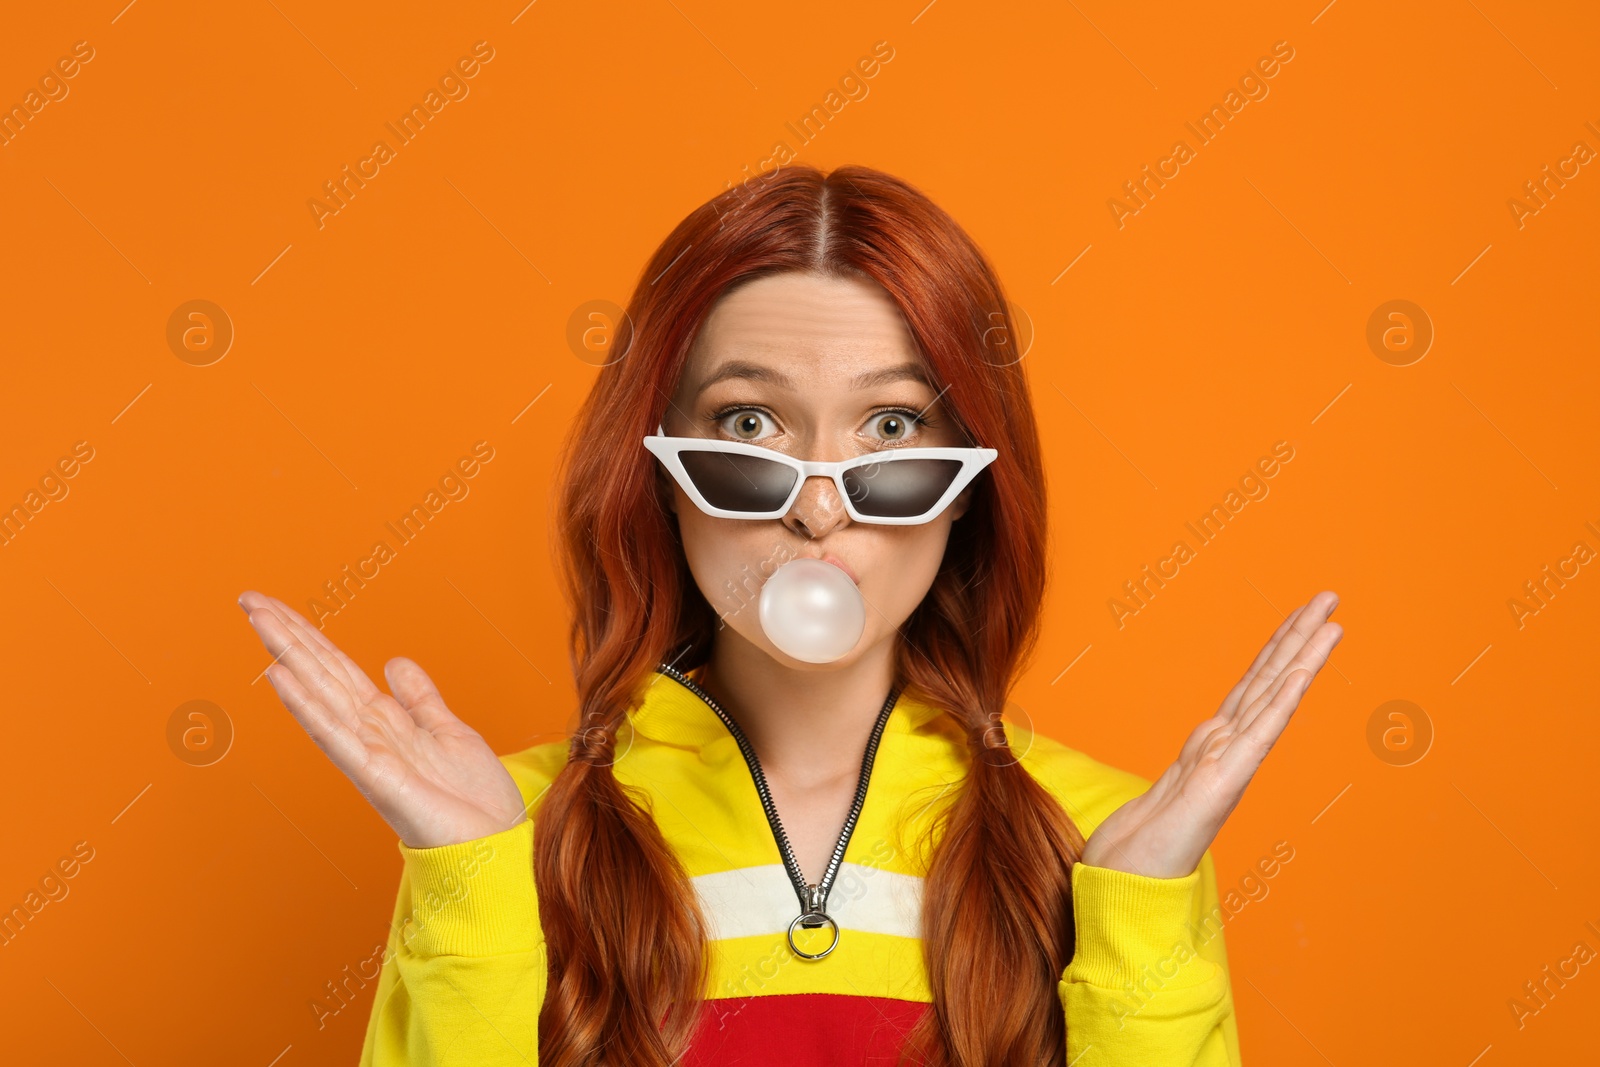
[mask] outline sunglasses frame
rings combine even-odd
[[[961,447],[902,447],[881,450],[834,462],[801,460],[761,445],[710,438],[665,436],[663,426],[658,426],[657,434],[643,437],[643,445],[657,458],[702,512],[717,517],[762,520],[780,518],[790,510],[810,476],[826,476],[832,479],[848,514],[856,522],[892,525],[917,525],[933,521],[999,453],[993,448]],[[700,451],[712,451],[751,456],[777,462],[797,472],[796,482],[781,507],[767,512],[734,511],[715,507],[706,500],[682,463],[680,453],[689,448]],[[959,459],[963,465],[939,499],[927,512],[913,516],[894,517],[870,516],[858,511],[843,478],[844,472],[859,466],[893,462],[899,459]]]

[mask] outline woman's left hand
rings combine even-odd
[[[1080,859],[1081,863],[1156,878],[1184,877],[1194,871],[1270,749],[1282,733],[1310,683],[1342,636],[1342,626],[1326,621],[1339,602],[1335,594],[1326,590],[1292,613],[1262,649],[1249,670],[1224,700],[1216,715],[1195,727],[1178,758],[1147,791],[1120,807],[1092,832]]]

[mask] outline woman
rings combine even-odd
[[[402,657],[386,663],[389,697],[295,611],[254,591],[239,600],[276,663],[267,673],[285,705],[398,833],[406,864],[361,1063],[617,1065],[820,1063],[1238,1065],[1239,1052],[1209,845],[1340,636],[1333,593],[1320,593],[1281,625],[1215,714],[1193,730],[1175,763],[1153,784],[1001,718],[1008,692],[1035,640],[1045,580],[1046,505],[1037,428],[1000,287],[979,249],[947,215],[908,184],[870,168],[793,166],[718,196],[685,219],[653,255],[631,300],[632,346],[600,371],[563,452],[559,520],[579,709],[573,737],[501,758],[449,711],[422,668]],[[841,657],[798,658],[781,648],[759,598],[770,575],[800,556],[838,566],[867,608],[861,636]],[[874,460],[834,476],[718,485],[729,470],[783,472],[768,456],[833,463],[900,448],[956,449],[959,463],[911,468]],[[884,471],[912,478],[915,504],[896,513]]]

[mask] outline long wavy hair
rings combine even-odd
[[[555,550],[574,616],[569,648],[580,714],[566,762],[536,813],[535,873],[550,970],[539,1021],[539,1062],[546,1067],[668,1067],[685,1051],[697,1024],[708,971],[707,927],[685,872],[639,797],[625,793],[612,772],[615,738],[635,689],[661,661],[689,670],[707,659],[718,617],[694,583],[654,457],[638,443],[660,423],[697,333],[717,300],[742,283],[783,271],[871,279],[898,304],[952,416],[970,440],[999,452],[977,481],[965,520],[955,523],[934,585],[898,632],[897,682],[952,718],[967,738],[967,774],[931,824],[920,939],[933,1000],[903,1049],[929,1067],[1061,1064],[1066,1032],[1056,986],[1075,946],[1069,874],[1085,842],[1066,812],[1020,764],[998,724],[1015,676],[1033,648],[1046,578],[1046,495],[1037,429],[1009,309],[996,276],[978,247],[950,216],[909,183],[869,167],[795,165],[729,189],[697,208],[661,244],[642,273],[627,309],[633,328],[625,350],[602,368],[567,437],[559,461]]]

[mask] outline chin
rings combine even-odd
[[[799,672],[825,672],[848,668],[863,658],[891,634],[876,633],[871,621],[854,647],[842,657],[826,662],[814,662],[797,659],[779,650],[762,632],[756,635],[738,634],[741,638],[763,651],[775,662],[789,669]]]
[[[769,655],[778,663],[785,667],[798,672],[815,673],[844,669],[860,658],[861,650],[859,646],[839,659],[823,663],[812,662],[796,659],[774,649],[769,650]]]

